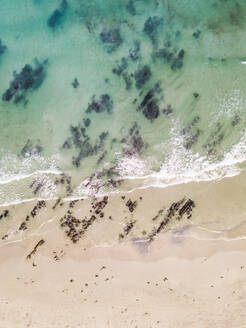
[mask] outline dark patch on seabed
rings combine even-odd
[[[13,72],[13,79],[8,88],[2,96],[2,100],[8,102],[14,99],[14,103],[16,104],[22,101],[27,104],[28,100],[25,98],[29,90],[35,90],[39,88],[43,82],[46,74],[46,68],[48,61],[39,62],[36,58],[34,64],[34,69],[30,64],[26,64],[22,69],[20,73]]]

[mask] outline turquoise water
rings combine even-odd
[[[246,64],[245,23],[246,1],[215,0],[211,1],[173,0],[126,0],[90,0],[45,1],[33,0],[0,0],[0,116],[0,203],[4,204],[34,198],[72,197],[149,185],[167,185],[195,180],[215,179],[238,173],[238,164],[246,160],[246,137],[245,133],[246,105]]]

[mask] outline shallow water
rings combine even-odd
[[[0,0],[0,38],[5,46],[0,54],[0,113],[0,203],[4,204],[33,198],[74,197],[110,190],[129,189],[146,185],[167,185],[196,180],[208,180],[236,174],[240,171],[238,164],[246,160],[245,110],[246,90],[245,64],[240,63],[246,60],[246,46],[244,41],[246,5],[244,1],[191,1],[95,0],[91,1],[71,0],[63,1],[13,0]],[[32,66],[31,74],[24,75],[23,69],[27,63]],[[11,99],[6,100],[6,89],[12,94]],[[43,74],[36,72],[37,67],[41,67]]]

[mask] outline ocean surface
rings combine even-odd
[[[237,174],[245,167],[246,153],[246,42],[246,2],[238,0],[82,0],[0,0],[0,205],[9,204],[37,198],[47,199],[60,197],[73,198],[155,185],[166,186],[185,182],[216,179]]]

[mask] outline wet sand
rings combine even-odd
[[[218,181],[193,183],[165,188],[149,188],[126,193],[110,195],[105,206],[100,203],[104,198],[65,202],[61,200],[53,210],[56,200],[48,201],[33,212],[37,202],[23,204],[0,209],[0,214],[9,211],[0,221],[2,236],[0,258],[1,267],[0,274],[0,319],[3,327],[123,327],[226,327],[244,327],[246,323],[245,307],[246,303],[246,262],[245,258],[246,242],[246,228],[245,219],[246,205],[244,198],[246,185],[245,172],[240,175]],[[61,227],[61,219],[69,210],[75,218],[88,221],[99,207],[99,213],[75,244],[65,234],[67,227]],[[177,213],[171,216],[167,224],[157,233],[153,235],[162,221],[168,214],[172,204],[185,197],[195,202],[190,219],[187,214],[178,219]],[[20,229],[20,224],[25,221],[27,229]],[[134,222],[130,230],[125,229]],[[28,214],[30,219],[24,221]],[[134,205],[130,206],[129,198]]]

